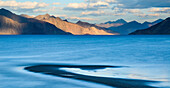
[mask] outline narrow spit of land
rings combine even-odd
[[[62,70],[59,69],[62,68],[79,68],[85,70],[93,70],[97,69],[112,68],[119,68],[123,66],[115,66],[99,65],[37,65],[33,66],[25,67],[24,69],[32,72],[46,74],[46,75],[50,75],[62,77],[75,79],[87,81],[97,83],[103,84],[114,87],[121,88],[155,88],[157,87],[153,87],[146,84],[151,83],[158,82],[156,81],[141,80],[133,79],[127,79],[117,78],[101,77],[92,76],[80,74],[69,72]]]

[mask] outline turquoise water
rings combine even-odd
[[[64,87],[71,88],[113,88],[105,85],[88,82],[77,80],[70,79],[66,78],[56,77],[34,73],[23,70],[24,66],[29,66],[33,64],[47,64],[51,63],[56,64],[71,64],[76,65],[74,64],[87,65],[105,65],[122,66],[126,66],[123,68],[109,69],[109,68],[97,70],[98,71],[91,71],[72,68],[73,69],[61,68],[64,70],[81,74],[96,76],[109,77],[117,78],[136,79],[149,80],[158,81],[161,83],[148,84],[153,86],[158,87],[170,88],[170,68],[169,70],[170,64],[170,36],[166,35],[156,35],[148,36],[150,35],[140,36],[78,36],[66,35],[68,36],[60,35],[20,35],[16,36],[0,36],[0,84],[0,88],[41,88],[39,87],[46,88],[57,88],[55,87],[64,88]]]

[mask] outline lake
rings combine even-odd
[[[152,81],[154,82],[138,83],[142,85],[145,84],[152,87],[170,88],[170,35],[142,35],[120,36],[93,36],[87,35],[83,36],[63,35],[5,35],[0,37],[0,88],[114,88],[114,86],[111,86],[106,83],[99,82],[89,79],[75,78],[75,74],[79,74],[85,76],[103,78],[113,78],[112,80],[118,79],[119,80],[127,80],[127,82],[131,82],[128,80],[139,80]],[[52,75],[47,73],[48,71],[44,73],[31,71],[24,69],[25,67],[36,66],[39,65],[57,65],[59,70],[62,71],[69,72],[69,73],[60,75]],[[86,65],[88,67],[82,67]],[[99,66],[107,66],[105,67],[101,67]],[[108,66],[114,66],[112,67],[106,67]],[[70,73],[74,73],[74,74],[70,75]],[[95,67],[95,65],[100,67]],[[102,81],[103,79],[99,80]]]

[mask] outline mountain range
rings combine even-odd
[[[128,35],[128,34],[137,30],[144,29],[148,28],[156,24],[161,22],[162,21],[164,20],[160,19],[158,20],[157,20],[153,22],[147,22],[147,21],[143,23],[138,23],[140,22],[134,21],[128,22],[120,26],[114,27],[116,26],[114,26],[107,28],[116,32],[120,33],[120,35]]]
[[[0,34],[11,34],[15,35],[22,34],[56,34],[65,35],[70,34],[72,33],[65,32],[62,30],[47,22],[42,21],[30,18],[26,18],[19,15],[17,15],[5,9],[0,9]]]
[[[110,21],[103,23],[99,24],[95,24],[98,26],[107,28],[112,27],[117,27],[123,25],[127,23],[124,19],[119,19],[115,21]]]
[[[119,19],[115,21],[109,21],[104,23],[98,24],[91,24],[87,22],[78,21],[77,23],[72,23],[67,21],[67,19],[63,20],[61,18],[49,15],[50,14],[40,15],[34,17],[24,14],[18,15],[8,10],[2,8],[1,10],[0,8],[0,35],[12,35],[31,34],[51,35],[119,35],[138,34],[169,34],[169,18],[168,18],[165,20],[159,19],[153,22],[149,22],[145,21],[144,23],[140,23],[136,21],[134,21],[128,22],[123,19]]]
[[[163,21],[163,19],[159,19],[153,22],[148,22],[146,21],[142,24],[144,25],[148,25],[146,26],[150,27],[157,24],[158,23],[159,23]]]
[[[130,33],[130,35],[159,35],[168,34],[169,36],[170,32],[170,17],[161,22],[146,29],[141,30],[137,30],[134,32]]]
[[[66,35],[70,34],[77,35],[117,35],[120,33],[117,33],[103,29],[97,29],[101,27],[94,26],[88,27],[84,27],[74,23],[69,22],[65,20],[60,19],[59,17],[51,16],[48,14],[43,15],[39,15],[35,17],[34,17],[27,15],[23,14],[21,15],[17,15],[13,13],[8,10],[2,8],[1,10],[0,8],[0,34],[6,34],[10,35],[10,34],[14,35],[25,34],[45,34],[62,35]]]
[[[84,23],[86,22],[81,22],[80,24],[80,20],[78,23],[77,21],[77,24],[66,21],[68,20],[63,20],[58,17],[52,16],[48,15],[50,14],[46,14],[44,15],[40,15],[35,17],[34,19],[40,20],[43,21],[50,23],[54,25],[58,28],[59,28],[64,31],[67,32],[71,33],[75,35],[116,35],[120,34],[112,31],[109,31],[104,28],[99,27],[95,25],[91,24],[87,23],[89,24],[80,25],[83,23]]]

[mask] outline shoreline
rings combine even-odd
[[[158,87],[153,87],[146,84],[149,83],[154,83],[158,81],[155,81],[142,80],[132,79],[127,79],[117,78],[101,77],[91,76],[80,74],[79,74],[65,71],[58,69],[63,67],[70,68],[78,68],[86,70],[102,69],[107,68],[119,68],[123,66],[115,66],[99,65],[36,65],[34,66],[25,67],[24,69],[30,71],[30,72],[46,74],[47,75],[57,76],[62,77],[74,79],[81,80],[89,82],[92,82],[102,84],[113,87],[122,88],[156,88]]]

